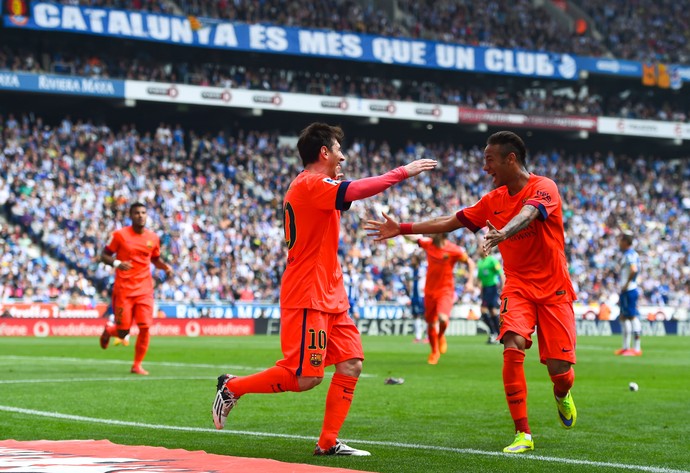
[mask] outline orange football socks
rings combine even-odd
[[[446,330],[448,326],[448,323],[442,320],[440,321],[439,322],[439,331],[438,333],[439,339],[445,335]]]
[[[550,375],[551,379],[554,384],[554,392],[555,396],[561,399],[565,397],[573,386],[575,377],[573,368],[572,367],[566,372],[561,374],[555,375]]]
[[[234,393],[237,398],[247,393],[275,393],[291,391],[292,392],[300,392],[297,376],[286,368],[279,366],[275,366],[261,372],[244,377],[239,377],[231,379],[226,385],[230,391]]]
[[[332,378],[326,400],[326,405],[322,432],[319,439],[318,444],[324,451],[335,445],[338,434],[348,414],[353,398],[355,388],[358,378],[337,373],[335,373]]]
[[[439,336],[438,329],[436,324],[428,324],[428,335],[430,347],[432,353],[439,353]]]
[[[134,366],[140,366],[147,352],[149,345],[150,335],[148,327],[140,327],[135,346]]]
[[[527,433],[531,433],[528,423],[527,412],[527,388],[524,370],[524,365],[525,353],[515,348],[506,348],[503,353],[504,357],[503,372],[503,379],[506,398],[511,416],[515,424],[516,431]]]

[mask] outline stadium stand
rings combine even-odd
[[[578,85],[570,86],[554,81],[545,81],[538,85],[525,83],[509,87],[499,81],[461,82],[447,78],[399,79],[382,80],[372,75],[344,74],[335,69],[318,72],[247,65],[222,65],[220,59],[215,63],[170,63],[131,59],[136,53],[128,57],[106,54],[75,56],[64,51],[52,53],[43,67],[31,51],[13,51],[6,45],[0,49],[0,66],[15,71],[56,73],[95,78],[130,79],[254,90],[265,90],[335,96],[408,101],[437,104],[457,105],[485,110],[556,115],[592,115],[685,122],[690,116],[690,104],[687,99],[668,92],[650,90],[638,85],[614,92],[603,87]]]
[[[8,255],[1,274],[5,294],[26,298],[27,287],[42,295],[94,297],[107,291],[112,271],[95,261],[111,230],[126,223],[127,204],[140,199],[150,205],[150,225],[163,236],[163,247],[177,269],[176,280],[167,282],[160,273],[157,296],[162,300],[277,300],[284,258],[280,203],[288,183],[300,168],[293,141],[299,126],[311,118],[342,123],[348,135],[346,177],[373,175],[417,156],[440,158],[441,171],[391,189],[381,199],[355,206],[343,218],[343,266],[365,302],[405,300],[401,290],[413,248],[396,239],[389,246],[372,244],[361,229],[361,221],[385,210],[406,219],[432,212],[450,212],[475,201],[490,185],[482,174],[482,143],[489,131],[478,134],[474,125],[448,127],[399,121],[377,127],[345,116],[308,116],[277,112],[256,119],[235,108],[209,113],[185,106],[138,104],[133,107],[91,99],[42,101],[41,95],[24,93],[20,98],[7,94],[0,108],[0,167],[5,212],[10,224],[3,237]],[[415,68],[236,51],[220,51],[117,39],[47,32],[4,30],[0,56],[0,70],[95,78],[133,80],[464,106],[472,109],[545,115],[584,115],[687,122],[689,99],[677,91],[643,86],[640,80],[606,76],[577,77],[573,81]],[[690,206],[689,148],[652,142],[573,138],[572,131],[525,130],[533,171],[558,179],[564,194],[569,260],[581,302],[608,300],[614,289],[615,233],[626,226],[640,233],[639,247],[648,257],[643,276],[644,301],[687,305],[690,290],[688,225]],[[639,59],[659,52],[660,44],[636,43],[639,57],[623,52],[612,40],[626,25],[606,20],[625,7],[619,2],[592,2],[588,12],[596,26],[583,34],[571,33],[558,13],[527,0],[491,2],[491,8],[479,9],[471,2],[395,2],[390,12],[354,2],[292,2],[289,9],[281,2],[148,2],[111,0],[77,4],[316,28],[509,48]],[[671,2],[656,2],[657,17],[639,26],[654,32],[659,19],[676,11]],[[53,277],[43,276],[41,250],[58,262]],[[475,238],[466,232],[453,236],[471,252],[476,248]],[[678,56],[655,56],[659,60],[684,59],[685,46],[674,36]],[[639,8],[651,8],[652,2],[642,1]]]
[[[158,1],[150,0],[65,0],[61,2],[67,5],[79,5],[84,6],[109,8],[127,10],[154,12],[163,13],[182,13],[178,6],[169,0],[162,0]]]
[[[603,46],[616,58],[644,61],[687,64],[690,60],[690,42],[684,33],[690,20],[690,15],[685,7],[677,2],[646,0],[631,2],[623,0],[605,1],[601,0],[585,1],[580,0],[575,2],[592,21],[593,27],[601,33]]]
[[[173,261],[180,280],[162,281],[157,292],[162,300],[233,300],[243,298],[277,301],[283,254],[279,204],[291,177],[300,171],[292,148],[280,146],[277,133],[238,130],[237,136],[227,136],[219,130],[199,132],[161,123],[158,129],[142,133],[126,127],[116,131],[107,126],[66,119],[52,126],[37,118],[8,116],[4,122],[2,171],[11,183],[6,205],[11,221],[21,226],[25,239],[32,237],[69,268],[89,277],[100,291],[107,287],[110,272],[95,261],[110,232],[125,221],[126,207],[133,201],[145,201],[150,207],[151,225],[162,233],[166,256]],[[581,302],[608,298],[615,289],[616,232],[621,228],[637,228],[642,238],[638,246],[649,258],[642,277],[646,299],[657,298],[664,281],[668,287],[664,296],[673,303],[680,301],[687,277],[689,241],[683,230],[690,222],[690,169],[679,160],[670,162],[647,156],[584,154],[572,155],[556,150],[531,152],[532,171],[558,179],[564,193],[570,262]],[[403,163],[414,157],[431,156],[441,160],[442,171],[388,190],[386,200],[372,204],[406,220],[417,218],[431,208],[445,214],[472,202],[491,187],[480,171],[483,157],[480,148],[445,147],[440,143],[411,143],[397,150],[382,142],[365,144],[356,140],[348,145],[347,176],[366,176],[382,172],[392,162]],[[354,230],[344,237],[343,254],[345,266],[372,278],[363,278],[358,291],[370,300],[396,300],[412,248],[397,240],[387,247],[370,244],[359,223],[372,215],[372,206],[358,203],[344,217],[344,225]],[[461,235],[461,242],[472,252],[477,245],[469,235]],[[27,266],[26,283],[35,283]],[[49,287],[51,279],[37,283]]]
[[[597,57],[604,56],[643,61],[658,61],[670,63],[687,63],[690,59],[690,44],[683,33],[690,19],[683,5],[669,0],[640,0],[632,3],[624,0],[564,1],[498,0],[486,5],[466,0],[398,0],[381,4],[387,6],[376,8],[372,2],[349,0],[344,2],[333,0],[285,2],[274,0],[255,2],[244,0],[145,1],[136,0],[63,0],[60,3],[191,15],[206,18],[253,23],[262,23],[330,29],[340,31],[426,39],[453,43],[571,53]],[[576,26],[577,19],[586,25],[580,32]]]

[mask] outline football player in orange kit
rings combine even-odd
[[[360,335],[353,320],[348,315],[349,305],[338,255],[341,211],[349,210],[352,202],[375,195],[395,184],[436,166],[436,160],[420,159],[378,176],[351,181],[335,179],[341,173],[339,164],[345,160],[341,147],[344,134],[341,128],[321,123],[313,123],[301,132],[297,146],[305,169],[291,183],[284,199],[284,227],[287,250],[287,266],[282,278],[280,299],[281,311],[281,346],[284,358],[265,371],[242,377],[226,374],[219,376],[212,412],[216,429],[223,429],[229,413],[241,396],[250,393],[300,392],[309,390],[322,383],[325,366],[336,365],[327,396],[322,430],[313,455],[335,455],[368,456],[369,452],[350,447],[339,441],[337,437],[349,411],[364,358]]]
[[[152,322],[154,306],[154,289],[151,271],[151,264],[165,271],[168,278],[173,276],[173,268],[160,258],[160,239],[155,233],[145,228],[147,220],[147,210],[145,204],[137,202],[131,205],[129,214],[133,224],[115,231],[101,255],[101,261],[115,268],[115,279],[112,292],[112,304],[115,322],[106,326],[100,338],[101,348],[106,349],[112,336],[124,339],[128,334],[134,320],[140,329],[135,346],[135,356],[131,373],[142,375],[150,374],[141,366],[149,345],[149,328]]]
[[[425,317],[428,327],[427,331],[431,350],[427,363],[434,365],[438,363],[441,354],[447,353],[447,344],[445,334],[450,318],[451,311],[456,298],[455,287],[455,278],[453,272],[456,262],[461,261],[468,265],[468,278],[466,290],[473,291],[476,266],[473,260],[467,254],[464,249],[448,241],[445,234],[438,233],[429,238],[416,235],[406,235],[407,240],[416,242],[425,252],[427,256],[427,270],[424,294]]]
[[[556,184],[550,179],[532,174],[526,169],[526,147],[521,138],[512,132],[502,131],[489,136],[485,149],[483,170],[492,177],[495,189],[484,196],[475,204],[453,214],[415,223],[399,223],[384,214],[384,221],[370,221],[364,226],[378,242],[401,234],[432,233],[448,233],[464,226],[474,232],[486,226],[489,230],[483,244],[486,252],[497,245],[503,257],[506,280],[501,296],[499,340],[504,344],[503,381],[506,398],[516,432],[514,442],[502,450],[507,453],[520,453],[534,449],[527,413],[527,388],[524,372],[525,350],[532,346],[532,335],[537,327],[540,361],[545,364],[552,381],[560,424],[568,430],[575,425],[577,413],[570,390],[574,382],[576,332],[573,303],[576,297],[569,275],[565,251],[565,242],[561,200]]]

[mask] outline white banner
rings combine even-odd
[[[690,124],[677,122],[669,122],[650,120],[628,119],[620,118],[598,117],[597,124],[597,132],[604,134],[609,134],[629,136],[642,136],[646,137],[676,139],[690,140]]]
[[[339,97],[251,90],[136,81],[125,81],[125,99],[173,103],[283,111],[396,119],[432,122],[458,123],[458,108],[454,106],[395,101],[362,99],[350,97]]]

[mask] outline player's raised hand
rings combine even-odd
[[[407,172],[409,177],[416,176],[422,172],[434,169],[437,165],[437,161],[432,159],[425,159],[416,160],[404,166]]]
[[[394,237],[400,234],[400,224],[385,213],[381,213],[385,220],[384,221],[368,220],[364,226],[364,230],[370,231],[367,236],[374,237],[374,241],[380,241]]]

